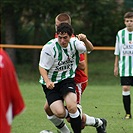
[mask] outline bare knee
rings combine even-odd
[[[75,113],[77,110],[77,106],[73,106],[69,105],[67,107],[69,113]]]
[[[125,91],[130,91],[130,86],[122,86],[124,92]]]
[[[65,110],[63,110],[59,109],[55,111],[54,114],[59,118],[65,118]]]
[[[64,118],[66,114],[65,108],[61,100],[59,100],[54,102],[50,105],[51,111],[52,109],[53,114],[60,118]]]

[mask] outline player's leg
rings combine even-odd
[[[81,98],[82,90],[81,83],[77,83],[76,86],[76,90],[77,100],[77,104],[81,104]]]
[[[130,119],[131,117],[131,103],[130,90],[130,86],[122,86],[123,92],[122,90],[123,100],[123,104],[126,114],[124,118],[126,119]]]
[[[47,100],[44,106],[44,109],[47,115],[47,119],[49,119],[58,129],[61,133],[70,133],[70,131],[66,124],[65,125],[64,119],[58,118],[58,117],[54,115],[49,106],[47,102]]]
[[[76,83],[76,90],[77,100],[77,104],[81,104],[81,100],[82,96],[83,93],[86,88],[87,84],[87,82],[83,82],[85,83]]]
[[[66,103],[67,108],[69,113],[70,118],[70,122],[72,129],[73,129],[74,133],[81,133],[81,119],[80,112],[77,107],[76,96],[76,94],[72,92],[69,92],[65,97],[64,99]]]
[[[124,118],[125,119],[130,119],[131,117],[131,98],[130,91],[130,87],[133,83],[133,77],[121,77],[122,92],[123,99],[123,103],[126,114]]]
[[[87,114],[83,114],[82,117],[82,122],[83,122],[85,126],[91,126],[98,127],[102,125],[103,123],[100,118],[96,118],[88,115]]]
[[[82,123],[81,127],[83,130],[85,126],[92,126],[96,128],[97,129],[97,133],[101,133],[102,132],[106,133],[106,127],[107,123],[105,119],[96,118],[88,115],[87,114],[83,114],[82,117]],[[87,86],[87,82],[82,83],[76,84],[77,99],[78,97],[77,102],[79,105],[81,102],[81,96],[86,88]]]
[[[65,106],[63,104],[62,101],[62,99],[58,93],[58,92],[53,89],[54,90],[49,91],[49,89],[47,89],[45,85],[42,85],[43,89],[44,92],[47,97],[47,100],[45,105],[44,108],[45,111],[48,116],[47,118],[50,119],[51,122],[63,133],[70,133],[70,131],[67,127],[63,120],[64,119],[61,119],[56,116],[55,115],[53,111],[50,107],[49,105],[51,105],[54,101],[58,101],[59,99],[60,103],[61,104],[56,103],[61,107],[56,108],[57,110],[61,110],[60,109],[64,111],[63,114],[67,114],[66,113],[65,111],[67,111],[63,108]],[[58,89],[58,85],[56,85],[55,88]],[[58,114],[58,113],[59,112],[55,113]],[[64,106],[63,107],[62,106],[62,105],[63,105]]]
[[[106,127],[107,123],[108,122],[104,122],[107,120],[103,119],[105,120],[91,116],[87,115],[88,114],[83,114],[82,119],[82,124],[83,122],[82,128],[85,126],[92,126],[98,128],[104,124],[105,124]]]
[[[85,126],[92,126],[96,128],[97,132],[98,133],[106,133],[106,131],[107,121],[104,119],[97,118],[90,116],[86,114],[83,114],[82,117],[82,122],[81,127],[83,130]],[[76,84],[76,89],[77,99],[77,103],[80,104],[81,104],[81,96],[86,88],[87,86],[87,82],[83,82],[85,83],[80,83]],[[68,118],[67,120],[69,120]]]

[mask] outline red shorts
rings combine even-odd
[[[81,102],[81,96],[85,89],[87,85],[87,82],[82,82],[84,83],[76,83],[76,89],[77,99],[77,103],[80,104]]]

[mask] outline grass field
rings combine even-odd
[[[82,100],[83,112],[87,113],[88,115],[107,119],[108,123],[107,129],[107,133],[133,133],[133,119],[129,120],[124,120],[122,119],[125,114],[122,103],[121,90],[121,88],[119,84],[119,78],[115,78],[113,75],[113,59],[112,52],[98,53],[97,54],[94,50],[95,58],[93,54],[89,55],[89,83],[83,95]],[[50,130],[56,133],[56,129],[46,117],[46,115],[43,110],[43,106],[45,102],[45,98],[40,84],[38,82],[39,75],[38,72],[34,73],[30,71],[26,68],[20,68],[23,66],[21,66],[17,68],[18,77],[19,77],[20,88],[26,104],[26,109],[24,113],[14,119],[12,127],[12,133],[38,133],[42,130]],[[87,127],[81,132],[84,133],[96,133],[95,128],[91,127]],[[108,60],[106,59],[105,61],[106,53],[108,56]],[[132,115],[133,113],[133,102],[132,103]],[[133,96],[133,91],[131,91],[131,95]],[[71,125],[67,123],[69,127]],[[132,101],[133,101],[133,97],[132,96]]]

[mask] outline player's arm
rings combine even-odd
[[[117,55],[115,56],[114,69],[114,76],[116,76],[117,78],[118,74],[118,66],[119,56]]]
[[[86,67],[85,56],[83,53],[81,54],[80,55],[80,60],[78,65],[78,69],[83,70],[84,71]]]
[[[84,59],[83,61],[79,62],[78,67],[78,69],[80,69],[84,71],[86,66],[86,63]]]
[[[44,80],[48,89],[53,89],[54,88],[54,84],[48,77],[48,75],[47,70],[46,70],[40,66],[39,65],[39,69],[40,73]]]
[[[118,32],[116,38],[115,48],[114,55],[115,55],[114,68],[114,76],[116,76],[117,78],[118,74],[118,69],[119,55],[120,51],[119,44],[119,36],[118,38],[119,34]]]

